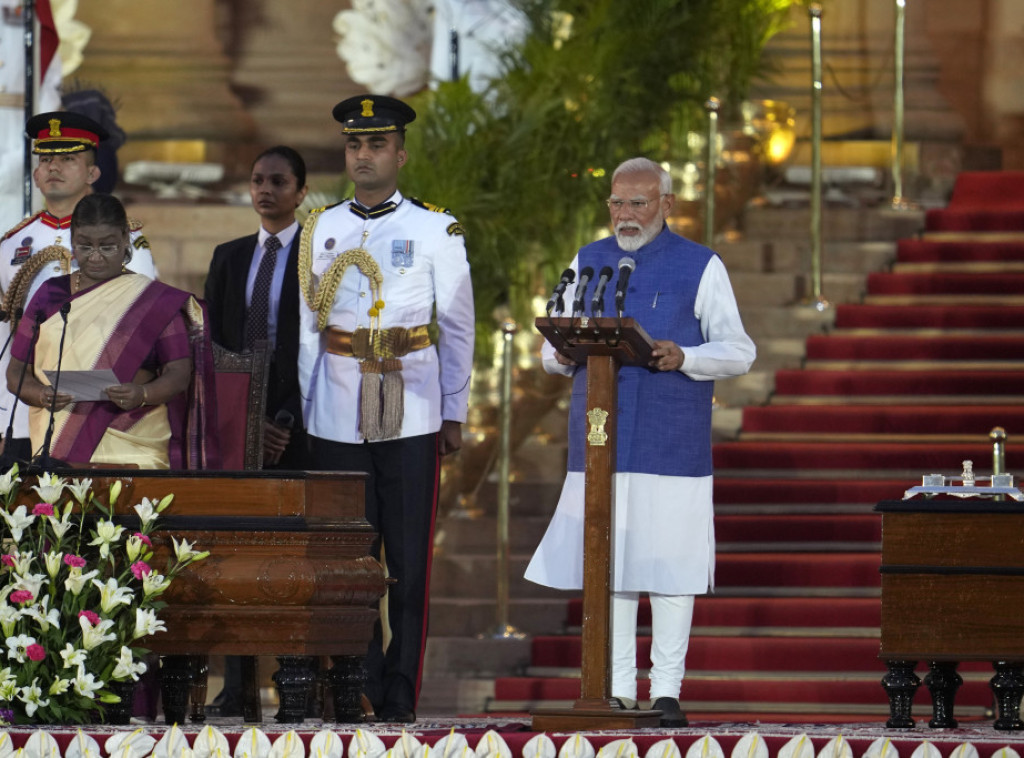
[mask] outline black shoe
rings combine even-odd
[[[414,710],[393,706],[385,706],[377,716],[378,722],[397,723],[412,723],[416,721],[416,716]]]
[[[679,703],[677,699],[666,697],[661,697],[654,701],[651,709],[661,711],[660,726],[666,728],[680,728],[688,726],[688,720],[685,714],[681,711]]]

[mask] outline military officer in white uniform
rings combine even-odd
[[[44,280],[78,269],[70,249],[70,217],[78,201],[90,193],[92,184],[99,178],[99,170],[95,163],[95,147],[108,136],[97,122],[81,114],[57,111],[36,115],[27,122],[25,132],[34,142],[33,152],[39,156],[32,178],[46,200],[46,209],[17,225],[0,238],[0,293],[3,297],[4,320],[0,325],[0,345],[7,341],[12,325]],[[129,222],[132,256],[126,267],[150,278],[156,278],[157,273],[148,243],[142,233],[142,224],[134,220]],[[27,412],[15,413],[13,432],[14,448],[6,455],[24,459],[30,457]],[[0,439],[9,424],[14,401],[13,396],[3,383],[0,387]],[[6,350],[0,361],[0,375],[5,374],[9,359]]]
[[[367,471],[366,515],[380,537],[389,574],[397,581],[389,589],[388,616],[391,638],[385,651],[378,627],[367,656],[367,694],[379,721],[414,721],[426,632],[427,596],[440,457],[461,447],[461,424],[466,420],[474,338],[473,294],[461,225],[448,213],[402,195],[397,188],[398,172],[408,157],[404,147],[404,127],[416,117],[409,105],[389,97],[365,95],[347,99],[334,108],[333,117],[344,125],[346,171],[355,185],[355,198],[311,214],[303,229],[300,245],[299,276],[301,289],[299,379],[313,464],[317,469]],[[436,316],[437,345],[427,329]]]

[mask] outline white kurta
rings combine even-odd
[[[29,223],[15,231],[8,232],[0,243],[0,294],[5,295],[22,264],[33,254],[51,245],[58,245],[70,249],[70,238],[69,217],[58,221],[53,216],[38,214]],[[129,232],[132,245],[132,261],[126,266],[132,271],[153,279],[157,279],[157,269],[142,230]],[[0,361],[0,436],[7,427],[14,401],[14,394],[8,391],[5,378],[10,356],[5,352]],[[49,279],[64,274],[60,262],[54,261],[43,267],[34,278],[26,295],[24,306],[29,302],[42,283]],[[28,414],[20,409],[15,415],[13,434],[15,438],[29,438]],[[0,322],[0,346],[5,342],[10,334],[10,321]],[[71,258],[71,271],[78,270],[77,261]]]
[[[713,477],[683,477],[633,473],[615,473],[613,479],[613,590],[651,592],[670,595],[701,594],[713,588],[715,546],[712,497]],[[692,379],[705,381],[741,375],[748,371],[756,355],[756,347],[745,332],[724,264],[714,256],[705,268],[697,292],[694,313],[705,341],[702,345],[681,345],[685,359],[680,370]],[[583,573],[584,472],[568,472],[554,516],[524,575],[529,581],[560,589],[582,589]],[[546,342],[541,350],[545,369],[550,373],[573,374],[576,368],[559,364],[554,357],[554,349]],[[564,299],[569,304],[575,294],[571,286]],[[577,271],[577,259],[570,266]]]
[[[455,219],[449,214],[428,210],[395,193],[391,199],[399,204],[395,212],[366,220],[351,212],[348,201],[324,210],[317,219],[312,238],[312,270],[315,284],[338,255],[362,245],[375,260],[383,273],[381,327],[412,327],[430,324],[435,308],[440,344],[412,352],[401,358],[404,387],[404,413],[401,438],[438,432],[443,420],[466,421],[474,339],[474,314],[472,288],[463,235]],[[317,327],[317,316],[304,300],[300,304],[299,378],[306,428],[311,435],[344,444],[364,441],[359,429],[360,363],[356,358],[326,353],[324,338]],[[371,325],[368,310],[374,304],[368,279],[353,265],[344,272],[331,308],[328,325],[349,332]]]

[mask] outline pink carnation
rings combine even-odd
[[[77,568],[81,568],[85,567],[87,563],[85,559],[79,556],[70,554],[64,556],[64,563],[70,567]]]
[[[140,580],[152,572],[151,567],[145,562],[140,560],[132,564],[130,568],[135,577]]]
[[[78,613],[79,617],[83,617],[93,626],[97,626],[100,622],[100,617],[95,612],[88,610],[83,610]]]
[[[28,658],[33,661],[42,661],[46,656],[46,651],[40,644],[32,644],[26,647],[25,651]]]
[[[31,602],[34,600],[34,596],[29,590],[17,590],[10,594],[10,601],[17,604],[22,604]]]
[[[0,561],[2,561],[3,565],[10,567],[15,567],[15,560],[13,556],[9,554],[4,554],[0,557]]]
[[[41,503],[34,506],[32,511],[33,515],[40,516],[52,516],[54,513],[53,505],[48,503]]]
[[[151,539],[146,535],[140,532],[135,532],[134,536],[149,547],[152,548],[153,546]]]

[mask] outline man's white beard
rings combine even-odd
[[[661,230],[663,219],[658,219],[647,228],[635,222],[622,222],[615,228],[615,234],[618,245],[623,251],[634,252],[647,244],[655,238]],[[634,229],[639,231],[639,235],[624,235],[620,232],[627,229]]]

